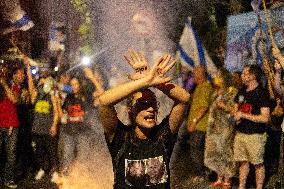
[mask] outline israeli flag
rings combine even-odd
[[[16,20],[13,24],[15,28],[19,30],[26,31],[33,27],[34,25],[33,21],[25,14],[20,18],[21,19]]]
[[[14,12],[9,13],[5,13],[7,14],[6,16],[8,19],[12,24],[10,27],[6,28],[2,31],[1,30],[0,34],[5,35],[15,31],[22,30],[22,31],[26,31],[30,29],[34,26],[34,23],[21,8],[20,6],[16,6],[14,9]]]
[[[191,71],[195,66],[200,65],[204,67],[209,75],[208,74],[209,78],[213,78],[216,75],[217,69],[215,65],[204,48],[203,47],[202,43],[197,33],[193,28],[191,24],[191,19],[189,16],[186,23],[178,46],[177,53],[178,58],[183,66],[187,67]]]

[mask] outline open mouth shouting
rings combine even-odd
[[[156,113],[152,107],[148,108],[147,110],[143,110],[138,113],[136,117],[136,122],[140,127],[147,128],[151,128],[155,126],[156,124]]]
[[[144,117],[144,121],[145,120],[148,122],[155,122],[155,115],[153,114],[149,114],[151,115],[147,115]]]

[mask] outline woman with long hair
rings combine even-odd
[[[77,75],[71,76],[70,85],[72,89],[72,93],[67,94],[62,108],[67,114],[67,123],[63,125],[61,129],[60,138],[62,146],[62,155],[63,155],[61,164],[62,168],[62,176],[69,176],[71,168],[75,161],[86,154],[90,148],[90,143],[88,139],[88,135],[90,132],[91,126],[88,122],[88,118],[90,103],[87,97],[84,92],[85,87],[82,83],[83,76]],[[96,88],[96,93],[101,93],[103,89],[101,84],[97,75],[93,73],[91,69],[85,67],[84,72],[85,78],[89,79]]]

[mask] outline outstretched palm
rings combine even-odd
[[[129,74],[129,79],[134,80],[135,80],[145,77],[143,76],[149,72],[149,67],[144,55],[140,52],[138,52],[132,49],[130,49],[127,54],[127,55],[124,56],[129,65],[135,70],[135,73],[130,75]]]
[[[159,85],[163,83],[169,82],[172,78],[164,75],[174,66],[175,62],[176,61],[171,61],[171,56],[169,55],[165,55],[159,59],[158,60],[154,65],[153,67],[149,72],[149,73],[145,75],[145,77],[147,80],[149,84],[149,86],[154,86]]]
[[[171,56],[169,55],[165,55],[159,59],[157,61],[153,67],[153,68],[149,69],[149,67],[144,55],[134,50],[129,50],[127,56],[126,54],[125,58],[129,64],[135,71],[135,73],[129,76],[129,79],[134,80],[140,79],[142,78],[146,78],[150,86],[153,86],[165,83],[171,80],[171,78],[169,77],[165,77],[165,74],[174,66],[175,62],[176,61],[171,61]]]

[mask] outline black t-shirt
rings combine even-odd
[[[167,117],[161,124],[156,126],[152,132],[156,134],[150,139],[142,140],[137,138],[132,127],[126,126],[119,122],[117,128],[115,135],[111,143],[107,143],[112,157],[115,177],[115,182],[114,189],[128,189],[132,188],[139,189],[143,188],[152,189],[170,189],[170,175],[169,162],[176,139],[176,135],[171,133],[169,126],[169,118]]]
[[[34,117],[32,125],[32,131],[33,133],[49,135],[50,129],[53,123],[53,115],[54,117],[53,109],[53,105],[50,94],[40,93],[39,93],[36,100],[34,108]]]
[[[63,128],[63,132],[67,133],[71,135],[76,135],[89,129],[89,126],[87,125],[86,118],[87,110],[86,112],[87,107],[87,103],[85,97],[79,94],[77,95],[72,94],[68,94],[65,100],[63,107],[64,110],[66,110],[68,116],[67,123]]]
[[[261,108],[266,107],[270,108],[270,99],[268,91],[259,86],[255,89],[247,92],[245,89],[240,90],[236,96],[235,98],[235,102],[238,103],[238,110],[242,112],[251,114],[255,115],[259,115],[261,111],[260,110]],[[236,130],[242,133],[251,134],[261,133],[265,133],[266,131],[266,124],[264,123],[258,123],[245,119],[241,119],[240,123],[236,126]]]

